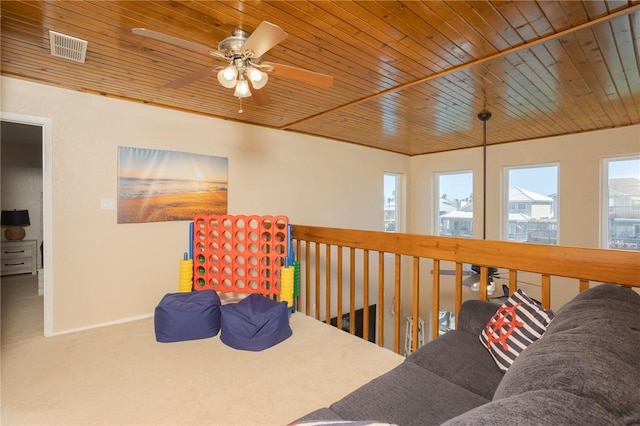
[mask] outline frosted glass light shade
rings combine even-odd
[[[248,77],[252,84],[255,89],[260,89],[265,86],[268,80],[268,76],[266,73],[259,70],[255,68],[250,68],[248,71]]]
[[[228,88],[232,88],[236,86],[237,70],[234,65],[231,65],[219,71],[217,75],[218,80],[222,86]]]
[[[247,80],[238,80],[236,85],[235,88],[234,96],[239,97],[237,98],[242,98],[251,96],[251,92],[249,88],[249,85]]]

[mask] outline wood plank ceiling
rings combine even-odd
[[[410,155],[417,155],[483,145],[483,128],[476,114],[485,109],[493,114],[487,125],[487,145],[640,124],[640,0],[626,1],[337,1],[1,1],[1,71],[3,75],[71,89],[347,142]],[[233,90],[221,87],[214,74],[177,90],[164,85],[203,68],[224,65],[220,59],[131,33],[133,27],[143,27],[216,49],[218,42],[239,28],[251,33],[264,20],[277,24],[290,35],[266,53],[262,59],[333,75],[333,87],[325,89],[272,75],[267,83],[270,104],[260,106],[247,97],[241,114]],[[49,29],[88,41],[87,61],[83,64],[50,55]]]

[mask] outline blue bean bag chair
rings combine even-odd
[[[155,309],[154,321],[156,340],[163,343],[209,338],[217,335],[220,329],[221,315],[220,308],[221,304],[218,294],[212,290],[204,290],[190,292],[166,294]]]
[[[292,335],[292,331],[289,325],[289,313],[286,302],[277,302],[259,294],[252,294],[237,303],[222,305],[221,310],[221,326],[220,337],[221,341],[232,348],[251,351],[261,351],[283,341]]]

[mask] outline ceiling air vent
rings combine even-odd
[[[84,63],[85,60],[88,42],[84,40],[49,30],[50,39],[51,55],[71,60],[77,62]]]

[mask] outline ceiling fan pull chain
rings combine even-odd
[[[242,97],[239,97],[240,107],[238,111],[238,113],[243,113],[242,101]]]

